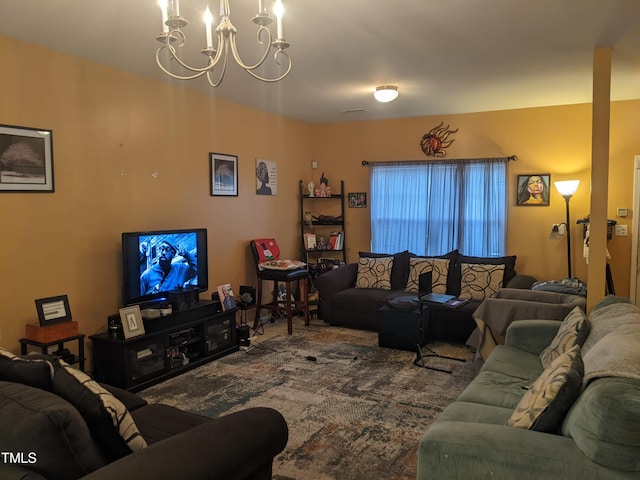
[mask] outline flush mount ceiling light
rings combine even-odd
[[[399,95],[397,86],[378,86],[374,92],[374,96],[377,101],[384,103],[390,102],[396,99]]]

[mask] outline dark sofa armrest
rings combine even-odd
[[[329,299],[332,296],[339,292],[355,286],[358,268],[358,264],[352,263],[342,267],[336,268],[318,276],[316,280],[316,286],[319,292],[321,298]]]
[[[148,404],[146,400],[139,396],[133,393],[123,389],[104,383],[99,384],[108,391],[115,397],[119,400],[124,404],[128,411],[132,411],[136,409],[144,406]]]
[[[530,290],[533,285],[537,280],[534,276],[516,274],[513,278],[512,277],[504,288],[525,289]]]
[[[273,458],[283,450],[288,440],[288,428],[284,417],[274,409],[262,407],[250,408],[219,417],[187,431],[153,444],[146,448],[122,458],[84,477],[88,480],[110,480],[116,478],[187,478],[191,480],[219,478],[227,480],[246,479],[258,480],[271,478]]]

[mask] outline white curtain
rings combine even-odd
[[[468,256],[504,256],[506,251],[507,187],[506,180],[507,158],[496,159],[442,160],[423,162],[380,162],[370,164],[370,205],[372,240],[371,251],[389,254],[407,249],[418,255],[440,255],[455,249]]]

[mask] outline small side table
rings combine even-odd
[[[47,342],[42,342],[26,338],[21,338],[19,341],[21,345],[21,355],[27,355],[27,346],[29,345],[37,347],[41,349],[41,353],[46,354],[48,353],[48,347],[55,345],[57,345],[59,350],[63,349],[64,344],[68,342],[77,341],[78,343],[78,358],[73,363],[78,363],[80,370],[84,372],[85,365],[84,350],[84,342],[85,334],[78,334],[76,335],[65,338]]]
[[[379,346],[384,347],[404,350],[408,351],[417,352],[417,345],[424,346],[428,340],[428,328],[430,312],[427,306],[419,303],[416,309],[409,311],[405,311],[387,306],[381,307],[379,311]]]

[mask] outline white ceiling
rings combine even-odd
[[[318,123],[460,113],[591,102],[593,50],[598,47],[613,47],[611,100],[640,99],[640,0],[283,0],[285,8],[284,30],[293,62],[292,72],[281,82],[267,85],[252,78],[231,61],[222,85],[213,90],[204,79],[186,82],[170,79],[155,64],[156,37],[161,31],[160,11],[155,0],[0,0],[0,33],[145,76],[208,92],[212,95],[293,118]],[[248,20],[256,13],[258,0],[231,0],[231,19],[238,30],[238,45],[248,64],[256,60],[255,25]],[[200,51],[204,42],[204,28],[201,19],[207,0],[181,0],[181,12],[188,20],[186,50]],[[376,85],[397,84],[401,96],[390,104],[379,104],[371,96]],[[213,12],[218,12],[218,0],[208,0]],[[198,52],[193,62],[204,60]],[[347,113],[340,111],[365,110]]]

